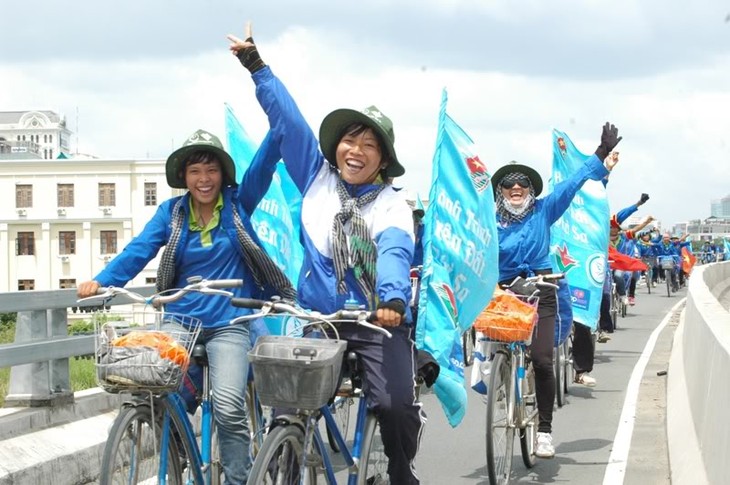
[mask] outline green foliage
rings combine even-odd
[[[94,325],[92,321],[88,320],[77,320],[68,326],[68,335],[91,334],[94,332]]]
[[[4,326],[8,324],[13,323],[16,321],[17,317],[17,313],[16,312],[13,312],[9,313],[0,313],[0,326]]]

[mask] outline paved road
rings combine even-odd
[[[670,298],[653,293],[647,296],[645,288],[638,288],[637,306],[630,308],[628,316],[619,322],[619,328],[608,343],[597,344],[595,369],[592,374],[598,381],[595,389],[571,386],[569,403],[554,414],[554,438],[557,454],[552,460],[540,460],[532,470],[526,470],[522,463],[517,442],[512,474],[514,483],[564,483],[587,484],[603,483],[618,428],[631,374],[650,336],[672,307],[685,296],[685,288]],[[463,423],[454,430],[448,425],[435,395],[427,394],[422,398],[429,418],[416,468],[424,484],[488,484],[485,462],[485,436],[486,408],[479,395],[469,390],[468,411]],[[658,338],[653,358],[648,362],[641,385],[636,414],[637,419],[630,445],[629,460],[624,482],[644,485],[669,483],[665,424],[665,377],[657,375],[657,371],[666,370],[672,338],[677,319],[670,322]],[[613,485],[618,482],[613,478],[605,482]]]

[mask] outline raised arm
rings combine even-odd
[[[229,49],[250,72],[256,86],[256,95],[269,120],[271,135],[277,144],[288,171],[300,191],[304,191],[309,182],[320,169],[324,159],[319,149],[318,142],[313,132],[307,123],[287,89],[262,60],[252,37],[252,30],[249,22],[246,32],[246,39],[242,40],[232,35],[226,36],[230,42]]]

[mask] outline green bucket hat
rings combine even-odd
[[[543,186],[543,182],[538,172],[532,168],[528,166],[520,164],[515,161],[512,161],[507,164],[499,168],[493,175],[491,180],[495,198],[496,198],[499,193],[498,189],[503,178],[512,173],[519,173],[525,175],[530,181],[535,192],[535,198],[542,192]]]
[[[204,130],[200,129],[194,133],[183,143],[182,147],[174,151],[168,158],[166,162],[166,175],[168,185],[173,188],[186,188],[183,170],[187,159],[193,152],[200,151],[208,151],[213,153],[220,161],[223,172],[223,185],[236,185],[235,178],[235,165],[233,160],[230,155],[226,152],[218,137]]]
[[[320,147],[325,157],[331,165],[336,166],[336,149],[346,127],[353,123],[361,123],[367,126],[377,133],[383,145],[384,152],[388,154],[390,162],[384,171],[386,177],[395,177],[402,176],[406,171],[397,159],[394,147],[394,134],[392,121],[373,105],[361,111],[349,109],[339,109],[332,112],[325,117],[321,124],[319,132]]]

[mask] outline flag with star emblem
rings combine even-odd
[[[570,295],[569,300],[572,304],[572,319],[595,330],[598,323],[603,284],[606,272],[608,240],[608,225],[610,214],[605,188],[602,182],[589,180],[580,189],[565,213],[551,228],[551,254],[554,271],[565,273]],[[557,130],[553,130],[553,155],[552,176],[550,182],[551,188],[579,169],[589,157],[578,150],[567,135]],[[570,312],[558,311],[562,320],[556,328],[556,332],[561,328],[561,335],[566,335],[572,321],[568,321]]]
[[[485,164],[480,160],[472,140],[446,113],[447,96],[444,89],[442,99],[433,165],[429,204],[425,214],[423,242],[424,257],[416,334],[417,347],[430,353],[440,365],[440,373],[434,385],[435,392],[451,426],[457,426],[464,417],[467,399],[464,383],[464,360],[461,335],[471,327],[478,315],[489,303],[498,279],[498,242],[494,202],[490,182],[491,176]]]

